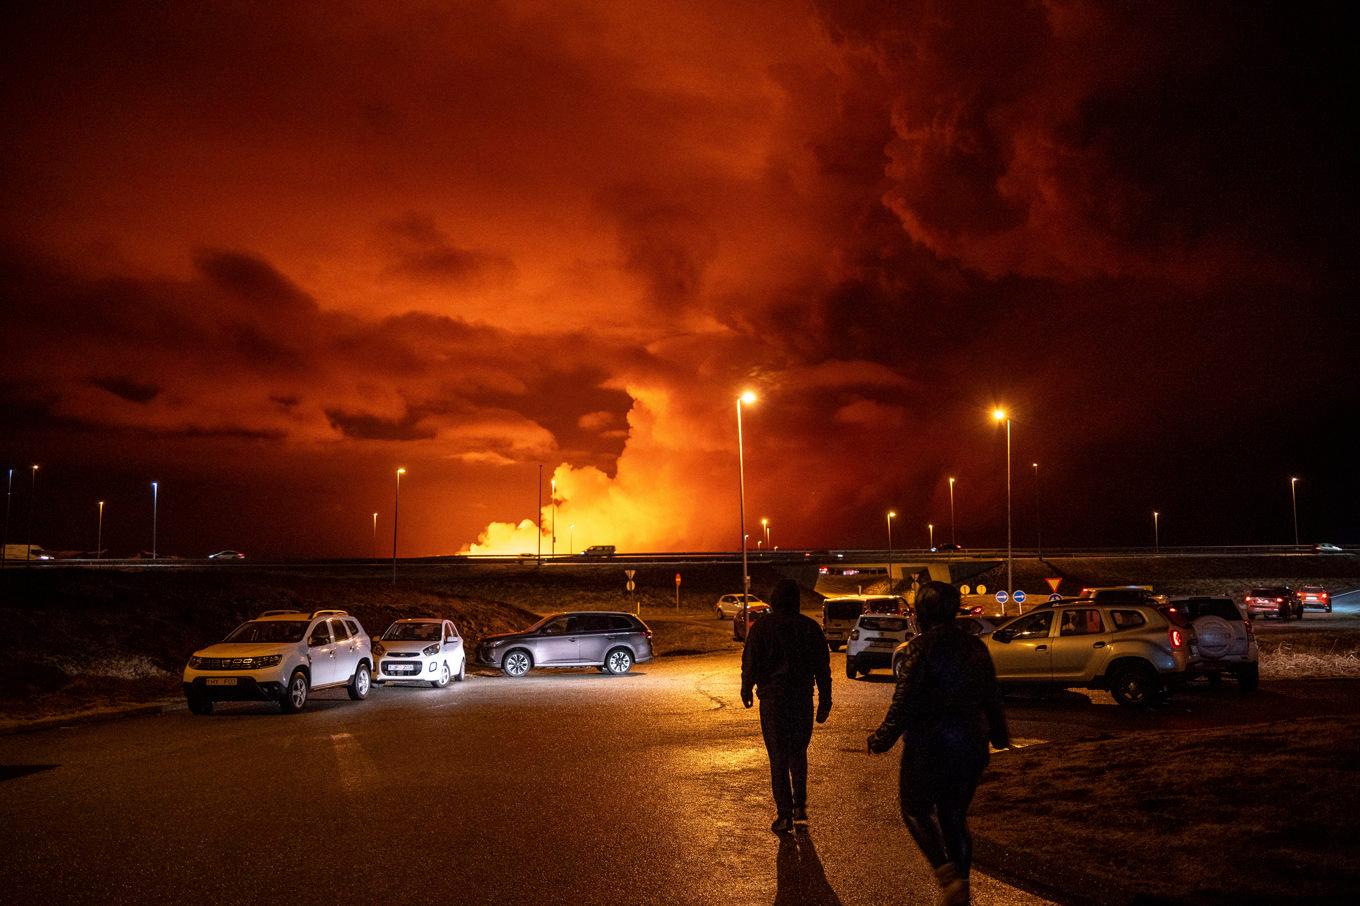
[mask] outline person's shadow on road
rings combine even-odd
[[[805,832],[781,834],[777,858],[777,885],[774,906],[841,906],[841,901],[828,882],[811,837]]]

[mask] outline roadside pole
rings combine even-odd
[[[624,570],[626,577],[626,582],[625,591],[626,595],[633,595],[636,589],[634,578],[636,571],[631,569]],[[640,619],[640,610],[641,606],[640,597],[636,597],[635,602],[636,612]]]
[[[675,576],[675,603],[677,614],[680,609],[680,592],[682,581],[682,576],[678,571]]]

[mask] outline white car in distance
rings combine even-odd
[[[715,604],[715,612],[718,620],[733,619],[742,608],[742,595],[738,593],[722,595]],[[746,600],[748,604],[764,603],[757,595],[747,595]]]
[[[853,680],[859,675],[868,674],[874,667],[893,667],[895,674],[894,653],[897,647],[917,634],[914,619],[910,614],[880,614],[866,613],[858,617],[854,628],[851,632],[846,647],[846,677]]]
[[[373,645],[377,666],[373,682],[380,684],[403,682],[427,682],[435,688],[444,688],[452,680],[463,681],[465,677],[466,655],[463,641],[456,627],[451,621],[431,618],[411,618],[394,621]]]

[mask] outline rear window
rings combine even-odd
[[[1146,624],[1147,620],[1141,612],[1133,610],[1111,610],[1110,615],[1115,631],[1124,631],[1140,627]]]
[[[1249,596],[1256,597],[1283,597],[1289,595],[1289,589],[1282,587],[1261,587],[1251,589],[1248,593]]]
[[[860,601],[828,601],[824,607],[825,618],[833,620],[855,620],[863,611]]]
[[[858,622],[861,628],[882,632],[898,632],[910,629],[909,621],[905,618],[881,617],[863,618]]]
[[[864,612],[885,614],[900,613],[903,608],[901,599],[896,597],[878,597],[865,600]]]
[[[638,628],[628,616],[617,615],[609,617],[610,628],[614,630],[625,631],[633,631]]]
[[[1242,617],[1236,606],[1231,600],[1222,598],[1202,598],[1179,602],[1176,606],[1187,610],[1192,620],[1202,616],[1214,616],[1229,620],[1240,620]]]

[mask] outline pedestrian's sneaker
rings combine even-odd
[[[941,889],[941,894],[938,902],[939,906],[967,906],[970,902],[969,886],[967,878],[960,875],[954,863],[947,863],[933,870]]]
[[[794,808],[792,815],[792,821],[799,824],[807,824],[809,820],[806,807],[802,806],[799,806]]]
[[[789,815],[785,814],[780,814],[771,825],[770,830],[775,833],[787,833],[792,831],[794,826],[793,818]]]

